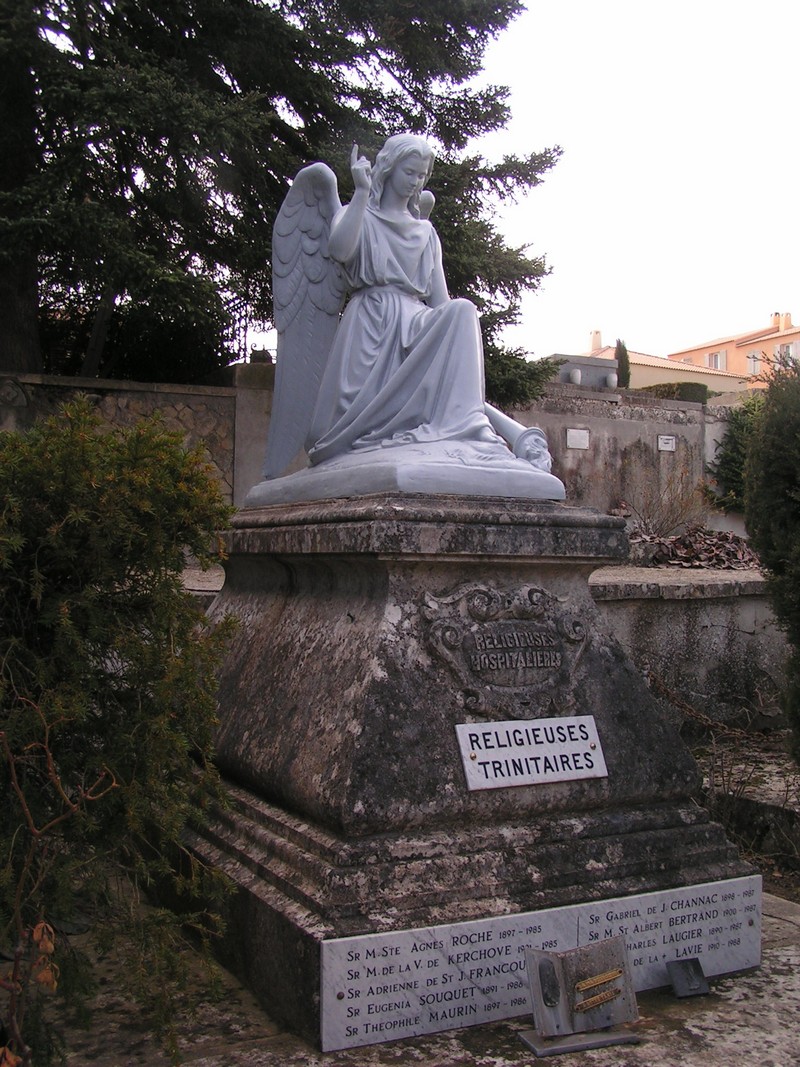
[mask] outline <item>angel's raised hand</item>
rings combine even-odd
[[[358,151],[358,146],[354,143],[352,148],[350,162],[354,185],[356,190],[362,189],[368,191],[371,187],[371,165],[368,159],[364,156],[359,156]]]

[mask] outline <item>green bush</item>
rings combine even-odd
[[[487,400],[501,409],[522,408],[541,396],[547,383],[555,379],[558,369],[564,361],[548,357],[536,360],[528,360],[523,349],[508,349],[487,345],[485,352],[485,376]]]
[[[132,925],[148,961],[137,973],[149,975],[141,990],[166,1020],[172,950],[179,922],[166,907],[142,912],[138,895],[163,883],[185,909],[193,927],[209,933],[216,920],[204,903],[222,883],[180,847],[183,828],[197,820],[219,784],[212,762],[215,715],[215,675],[230,626],[211,627],[180,579],[188,552],[205,565],[219,556],[218,530],[229,522],[230,512],[200,451],[184,451],[179,435],[166,431],[157,419],[126,430],[103,427],[87,400],[79,400],[23,434],[0,433],[0,600],[0,796],[0,948],[14,958],[14,974],[5,976],[7,1003],[2,1020],[11,1048],[27,1062],[25,1046],[35,1046],[36,1063],[44,1062],[53,1040],[35,1023],[41,1014],[37,996],[61,974],[64,995],[75,992],[67,980],[76,963],[61,932],[79,915],[88,916],[94,935],[108,947],[124,924]]]
[[[717,446],[715,460],[708,465],[708,470],[716,483],[718,491],[714,498],[714,504],[726,511],[745,511],[745,467],[750,440],[761,418],[764,398],[760,391],[747,396],[741,405],[731,409],[724,437]]]
[[[775,615],[786,633],[792,649],[788,670],[786,709],[793,731],[793,746],[796,757],[800,758],[800,369],[796,363],[784,362],[776,366],[764,394],[763,411],[751,437],[745,469],[745,520],[749,535],[766,571]]]
[[[708,386],[702,383],[692,382],[680,382],[662,383],[640,388],[635,391],[661,399],[665,399],[706,404],[710,393]]]

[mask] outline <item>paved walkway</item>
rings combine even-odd
[[[759,971],[715,982],[708,996],[679,1000],[667,992],[639,995],[640,1021],[636,1027],[643,1040],[639,1046],[620,1046],[561,1056],[550,1061],[557,1067],[734,1067],[747,1062],[763,1067],[797,1067],[800,1063],[800,906],[771,896],[764,896],[764,959]],[[227,972],[219,1000],[201,1003],[195,1015],[180,1020],[177,1040],[186,1067],[389,1067],[403,1064],[418,1067],[518,1067],[538,1061],[519,1041],[519,1032],[531,1026],[529,1017],[325,1055],[280,1028]],[[165,1067],[170,1061],[150,1035],[138,1010],[110,990],[98,998],[92,1030],[70,1034],[68,1067]]]

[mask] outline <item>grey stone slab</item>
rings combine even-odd
[[[613,1046],[639,1044],[642,1040],[640,1036],[629,1032],[624,1028],[615,1028],[605,1032],[596,1031],[592,1033],[573,1035],[568,1037],[549,1039],[540,1037],[534,1030],[520,1032],[520,1039],[524,1045],[532,1050],[536,1056],[542,1058],[586,1051],[591,1049],[606,1048]]]
[[[590,577],[590,589],[595,600],[614,600],[654,598],[671,599],[711,599],[742,596],[764,596],[766,591],[766,580],[759,570],[725,570],[717,568],[641,567],[623,565],[598,568]]]
[[[631,989],[644,990],[669,985],[668,962],[683,959],[701,960],[706,975],[721,975],[758,966],[761,952],[761,882],[758,876],[449,925],[322,941],[322,1048],[332,1050],[439,1030],[532,1013],[527,962],[531,953],[567,953],[576,948],[592,949],[617,938],[628,955]]]
[[[756,972],[712,981],[710,996],[679,1000],[666,991],[637,994],[640,1017],[634,1032],[643,1040],[639,1047],[613,1048],[563,1055],[556,1062],[562,1067],[715,1067],[755,1061],[762,1067],[790,1067],[800,1061],[800,1027],[796,1024],[800,997],[800,905],[765,894],[762,965]],[[519,1067],[536,1061],[520,1042],[520,1033],[530,1028],[530,1019],[517,1019],[325,1054],[282,1029],[229,972],[223,972],[221,995],[214,1001],[200,1000],[195,1011],[189,1011],[178,1021],[178,1046],[186,1067],[407,1067]],[[70,1067],[166,1067],[171,1060],[159,1045],[147,1018],[137,1006],[118,997],[111,1024],[106,999],[96,1004],[91,1028],[67,1033]],[[113,972],[106,977],[113,989]]]

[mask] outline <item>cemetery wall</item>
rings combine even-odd
[[[21,431],[30,427],[36,420],[56,413],[61,404],[82,393],[92,400],[103,419],[113,425],[128,426],[156,412],[160,413],[167,428],[181,433],[188,448],[203,443],[227,501],[233,501],[235,489],[235,435],[237,396],[235,388],[174,385],[41,375],[0,376],[0,430]]]
[[[565,482],[568,503],[612,512],[623,500],[640,510],[652,509],[660,498],[689,495],[701,478],[724,431],[727,409],[716,410],[699,404],[660,400],[622,391],[596,391],[561,383],[552,383],[543,397],[524,410],[510,413],[524,425],[540,425],[547,434],[554,463],[553,472]],[[188,443],[204,442],[228,498],[240,506],[250,486],[259,480],[274,383],[274,365],[254,363],[231,367],[229,386],[183,386],[35,375],[0,376],[0,429],[24,429],[36,418],[55,410],[59,402],[78,391],[92,395],[105,419],[123,425],[158,409],[168,425],[183,432]]]
[[[553,458],[553,471],[566,485],[568,502],[612,513],[624,501],[640,513],[651,514],[666,502],[677,503],[684,497],[688,504],[705,471],[708,413],[702,404],[655,399],[634,393],[605,390],[597,392],[561,383],[549,384],[545,395],[525,410],[513,414],[524,425],[539,425],[546,433]]]
[[[749,708],[754,724],[764,724],[763,708],[772,709],[782,683],[786,641],[776,626],[762,583],[723,582],[711,593],[687,579],[681,592],[642,578],[631,584],[611,583],[595,594],[600,609],[640,670],[654,674],[682,699],[706,708],[716,717],[728,719]],[[647,398],[623,392],[595,392],[570,385],[552,384],[542,399],[514,416],[527,425],[540,425],[548,435],[556,473],[566,484],[568,505],[593,507],[605,513],[626,500],[643,508],[686,492],[699,481],[724,431],[727,409]],[[259,480],[274,381],[274,366],[254,363],[231,368],[231,386],[184,386],[31,375],[0,378],[0,429],[22,430],[79,391],[91,396],[104,419],[125,426],[154,411],[160,412],[167,426],[181,432],[188,445],[203,442],[228,500],[240,506],[249,487]]]
[[[780,703],[789,649],[785,636],[776,624],[762,576],[756,572],[629,568],[600,568],[590,577],[590,590],[607,625],[650,684],[654,694],[685,708],[684,718],[699,713],[694,725],[701,727],[703,717],[743,728],[760,729],[780,728],[785,725]]]

